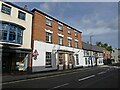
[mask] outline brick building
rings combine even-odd
[[[32,42],[33,54],[31,60],[31,62],[32,72],[44,71],[53,70],[59,69],[58,70],[70,69],[83,66],[82,65],[82,40],[81,36],[82,32],[78,30],[77,30],[71,26],[55,18],[54,18],[47,14],[35,8],[35,9],[32,10],[33,15],[33,19]]]

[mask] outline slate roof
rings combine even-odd
[[[82,48],[85,50],[87,50],[99,52],[103,52],[103,48],[101,47],[99,47],[95,45],[90,46],[92,45],[88,43],[86,43],[82,41]]]

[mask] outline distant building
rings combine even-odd
[[[82,42],[82,46],[84,54],[83,57],[83,61],[84,61],[83,65],[84,67],[89,66],[94,66],[97,65],[95,66],[99,65],[103,65],[103,49],[102,48],[95,45],[92,45],[88,43]]]
[[[1,62],[2,60],[2,69],[3,73],[7,73],[23,71],[27,71],[28,65],[29,67],[29,63],[31,48],[31,43],[32,25],[32,13],[28,11],[23,8],[21,8],[9,2],[0,1],[0,58],[2,58]]]
[[[111,58],[113,63],[119,63],[120,61],[120,49],[113,49],[111,56],[113,56]]]
[[[32,10],[33,14],[33,32],[32,41],[33,54],[36,50],[38,54],[34,55],[33,56],[32,61],[31,59],[32,65],[32,72],[46,71],[51,70],[59,70],[70,69],[83,66],[82,65],[82,40],[81,36],[82,32],[81,32],[59,20],[37,9],[34,9]]]
[[[112,64],[111,57],[111,51],[109,51],[103,48],[103,52],[104,64]]]

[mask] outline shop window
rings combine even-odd
[[[76,64],[79,65],[79,61],[78,54],[76,54]]]
[[[64,54],[60,53],[58,55],[59,60],[59,64],[63,64],[64,56]]]
[[[71,53],[69,56],[69,64],[72,64],[72,60],[73,56]]]
[[[24,20],[25,20],[26,16],[26,14],[20,11],[18,13],[18,18]]]
[[[46,52],[46,66],[51,66],[51,58],[52,60],[51,56],[51,52]]]
[[[86,62],[88,62],[86,57],[85,59],[85,63],[87,66],[88,63]]]
[[[2,12],[9,15],[11,14],[11,7],[8,6],[4,4],[2,4],[1,12]]]

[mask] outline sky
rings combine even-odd
[[[92,35],[92,44],[96,44],[95,43],[100,41],[103,43],[108,43],[108,45],[110,45],[114,48],[118,48],[118,2],[112,2],[108,2],[110,0],[107,0],[107,2],[72,2],[55,2],[60,0],[51,0],[54,2],[42,2],[43,0],[42,1],[32,2],[13,2],[16,4],[22,7],[24,7],[24,5],[27,5],[29,10],[32,10],[33,8],[37,8],[51,16],[54,17],[59,20],[81,31],[82,33],[82,41],[87,42],[91,41],[90,40],[90,35]]]

